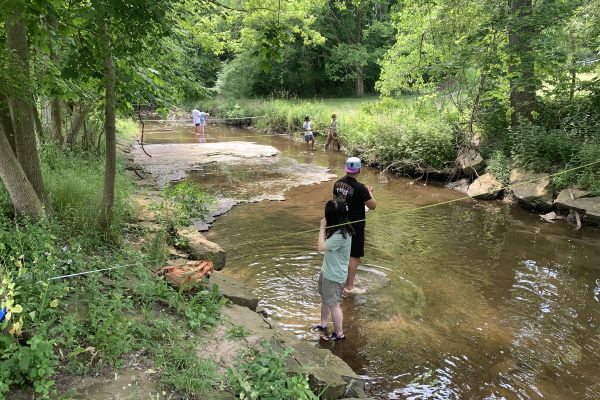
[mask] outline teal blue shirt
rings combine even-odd
[[[321,271],[324,277],[328,280],[344,284],[347,278],[349,261],[351,246],[351,237],[349,234],[345,239],[339,230],[337,231],[325,241],[325,248],[324,257]]]

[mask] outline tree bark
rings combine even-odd
[[[0,178],[7,190],[17,214],[27,216],[34,220],[39,219],[43,212],[42,204],[10,146],[6,136],[0,129]]]
[[[103,197],[100,209],[98,224],[102,230],[106,231],[111,221],[115,190],[116,164],[116,135],[115,94],[116,80],[111,48],[108,24],[102,5],[99,1],[94,1],[94,5],[96,9],[98,25],[99,30],[98,35],[99,46],[104,58],[105,69],[104,73],[105,95],[105,108],[106,154]]]
[[[58,98],[54,98],[51,102],[51,113],[53,132],[53,138],[55,142],[59,143],[63,143],[64,140],[62,126],[62,117],[63,111],[62,113],[63,106],[62,108],[62,103]]]
[[[531,42],[533,35],[533,30],[529,19],[532,13],[532,0],[509,0],[509,4],[511,16],[511,23],[509,29],[509,38],[510,58],[509,65],[510,87],[510,100],[512,109],[511,120],[512,127],[517,127],[522,119],[533,121],[533,113],[536,107],[536,88],[534,66],[534,57],[531,48]]]
[[[24,85],[24,91],[19,97],[13,96],[9,97],[9,103],[12,113],[14,129],[16,156],[35,192],[46,208],[47,213],[52,214],[45,191],[38,154],[37,145],[32,107],[34,103],[29,80]],[[26,26],[19,13],[15,13],[6,15],[5,24],[8,49],[15,53],[19,61],[18,66],[21,70],[19,75],[29,79],[29,56]]]
[[[364,74],[362,68],[358,68],[356,73],[355,86],[355,94],[358,98],[364,95]]]
[[[4,95],[0,95],[0,125],[13,152],[16,152],[16,147],[15,140],[13,123],[8,101],[7,97]]]
[[[32,105],[31,112],[32,110],[32,116],[34,120],[35,131],[36,131],[39,141],[43,143],[44,141],[44,136],[43,125],[40,118],[38,109],[35,103],[35,101]]]
[[[74,114],[74,118],[72,123],[71,128],[65,138],[65,147],[72,148],[75,141],[77,135],[84,123],[86,115],[86,110],[83,104],[79,103],[79,105],[75,106],[73,109]]]

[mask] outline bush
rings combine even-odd
[[[242,399],[250,399],[273,400],[286,399],[313,400],[319,399],[310,389],[307,376],[299,374],[288,374],[285,365],[287,358],[291,355],[292,349],[279,353],[272,349],[266,341],[263,346],[263,351],[249,350],[242,355],[241,364],[234,368],[228,368],[227,372],[230,388]]]

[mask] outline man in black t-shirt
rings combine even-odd
[[[348,216],[354,230],[352,237],[352,242],[348,272],[348,277],[344,289],[344,294],[357,294],[364,293],[364,289],[354,287],[354,281],[360,258],[364,256],[365,205],[370,210],[376,209],[376,202],[373,196],[373,188],[358,182],[356,178],[360,172],[361,166],[361,160],[356,157],[351,157],[346,160],[345,169],[346,175],[335,182],[333,189],[333,195],[334,199],[344,200],[348,208]]]

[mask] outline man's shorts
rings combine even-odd
[[[314,139],[314,137],[312,133],[310,134],[305,134],[304,137],[305,141],[308,142],[313,141]]]
[[[364,247],[365,237],[364,233],[365,227],[363,224],[357,226],[356,224],[352,225],[354,230],[354,234],[352,236],[352,241],[351,246],[350,257],[359,258],[364,257]]]
[[[343,290],[345,283],[340,283],[329,280],[320,273],[318,281],[318,293],[321,295],[322,303],[328,306],[339,304],[342,302],[342,296]]]

